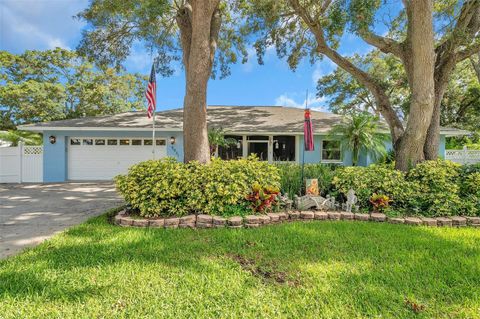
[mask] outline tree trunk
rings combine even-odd
[[[180,29],[183,54],[183,60],[186,76],[186,91],[184,99],[183,128],[184,142],[184,162],[189,162],[194,160],[207,164],[210,160],[207,126],[207,85],[211,74],[221,20],[218,8],[219,0],[198,0],[196,1],[187,1],[177,16],[177,23]]]
[[[412,93],[409,116],[405,131],[399,143],[395,145],[396,157],[396,168],[405,171],[411,166],[413,166],[424,159],[423,149],[425,142],[428,128],[432,118],[434,99],[434,70],[435,60],[434,43],[433,20],[432,14],[433,5],[432,0],[413,0],[407,3],[407,9],[408,23],[405,62],[405,68],[408,75],[410,89]]]
[[[468,50],[458,53],[454,52],[456,48],[461,46],[462,42],[465,44],[480,30],[480,2],[476,1],[464,1],[454,29],[449,38],[437,47],[437,56],[435,68],[435,96],[434,109],[424,148],[425,159],[429,160],[433,160],[437,158],[439,153],[441,103],[448,85],[449,78],[455,67],[456,63],[472,55],[480,49],[473,49],[470,54],[464,53]],[[475,68],[475,63],[474,68],[480,80],[480,69]],[[480,59],[480,52],[478,54]]]
[[[448,81],[451,73],[454,70],[455,62],[452,58],[447,63],[438,68],[435,77],[435,90],[434,107],[431,122],[428,129],[426,139],[424,146],[424,155],[426,160],[434,160],[438,158],[440,137],[440,127],[441,105],[442,100],[448,85]]]

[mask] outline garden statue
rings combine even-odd
[[[294,203],[296,208],[300,210],[306,210],[314,208],[315,209],[320,210],[325,209],[324,205],[323,205],[326,199],[321,196],[306,195],[300,197],[296,195],[294,197]]]
[[[353,189],[351,189],[347,192],[346,196],[347,198],[346,207],[346,211],[348,212],[352,212],[352,208],[354,207],[357,202],[357,197]]]
[[[288,197],[288,193],[286,193],[282,195],[281,194],[278,196],[281,207],[283,208],[287,211],[291,210],[292,208],[293,201]]]
[[[323,203],[322,202],[323,209],[330,210],[337,210],[335,209],[339,206],[338,205],[336,202],[335,197],[333,197],[329,195],[327,195],[327,196]]]

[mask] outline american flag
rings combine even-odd
[[[155,67],[153,63],[150,76],[146,92],[146,98],[148,102],[147,116],[150,118],[152,117],[155,111],[156,107],[156,84],[155,71]]]

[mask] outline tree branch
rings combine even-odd
[[[298,0],[289,0],[290,4],[292,7],[309,27],[316,39],[318,52],[326,56],[335,63],[353,76],[356,80],[367,88],[374,96],[379,110],[382,114],[389,125],[392,133],[392,138],[394,143],[403,135],[404,129],[403,125],[395,111],[391,106],[389,99],[379,84],[369,74],[357,67],[349,60],[342,56],[328,45],[325,39],[322,27],[318,22],[313,20],[304,7],[300,5]]]
[[[478,81],[480,82],[480,52],[477,53],[478,58],[478,62],[476,62],[473,57],[473,56],[470,57],[470,61],[474,69],[477,76]]]
[[[219,10],[218,9],[214,11],[214,12],[211,19],[210,32],[210,63],[213,64],[215,54],[217,47],[217,42],[220,29],[222,20],[221,18],[222,18]]]
[[[457,61],[462,61],[468,58],[477,53],[480,53],[480,41],[477,42],[469,47],[468,47],[457,53]]]
[[[402,44],[397,41],[390,38],[380,36],[375,34],[369,30],[363,30],[358,32],[362,39],[369,44],[376,47],[381,51],[385,53],[390,53],[396,56],[402,60],[404,60],[404,50]]]
[[[190,52],[191,43],[192,35],[192,25],[191,21],[192,13],[192,9],[191,5],[186,1],[181,8],[177,12],[176,18],[177,24],[180,30],[180,38],[182,49],[183,63],[186,70],[188,73],[188,63]]]

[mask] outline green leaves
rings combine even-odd
[[[363,113],[353,114],[347,117],[343,123],[334,126],[328,134],[333,138],[340,139],[342,143],[342,147],[346,150],[352,150],[353,154],[353,165],[357,165],[360,152],[363,148],[374,160],[378,160],[382,156],[386,154],[385,142],[389,139],[386,134],[379,132],[381,128],[378,118],[368,113],[364,112]]]
[[[115,181],[118,190],[133,207],[139,210],[141,215],[146,217],[167,216],[182,216],[191,213],[202,213],[216,215],[223,215],[226,210],[230,212],[234,210],[233,206],[247,206],[245,197],[250,193],[252,185],[256,183],[263,186],[279,187],[279,177],[277,167],[253,158],[228,161],[215,158],[207,165],[191,162],[187,164],[180,163],[171,158],[156,161],[148,161],[140,163],[131,167],[127,175],[116,177]]]
[[[13,144],[10,146],[18,146],[19,142],[22,142],[26,144],[24,145],[42,145],[42,137],[40,134],[27,131],[9,130],[11,131],[4,132],[0,132],[0,139],[6,141],[10,142]]]
[[[4,82],[0,89],[1,120],[0,129],[13,128],[19,124],[78,117],[85,115],[94,115],[113,114],[142,108],[144,103],[143,95],[145,86],[146,78],[138,74],[131,74],[120,72],[110,68],[99,69],[84,59],[79,57],[72,51],[57,48],[53,50],[39,51],[26,51],[18,56],[5,51],[0,51],[0,79]]]
[[[391,204],[394,211],[407,215],[436,216],[463,215],[479,215],[480,188],[476,185],[480,185],[480,174],[472,167],[472,171],[465,170],[461,176],[461,166],[450,161],[438,160],[422,162],[405,174],[396,170],[390,165],[371,165],[367,167],[347,167],[336,170],[332,184],[337,192],[344,194],[351,188],[355,191],[361,207],[365,209],[370,209],[369,199],[373,194],[386,195],[392,200]]]
[[[87,9],[76,16],[90,24],[84,32],[78,49],[81,54],[92,58],[103,66],[113,66],[120,68],[125,59],[129,56],[134,45],[141,45],[151,52],[152,57],[158,57],[156,66],[159,73],[164,76],[171,76],[182,56],[182,49],[180,43],[180,34],[176,19],[180,11],[183,2],[177,1],[159,0],[127,1],[93,0]],[[218,72],[221,78],[230,75],[229,65],[240,60],[245,62],[248,56],[244,41],[246,35],[242,29],[237,1],[221,1],[218,9],[222,17],[222,21],[218,39],[216,43],[217,47],[212,74],[214,78]]]

